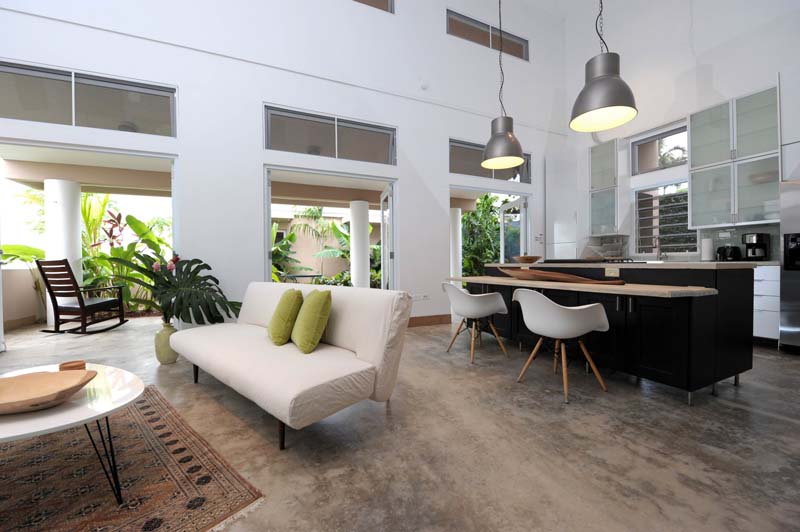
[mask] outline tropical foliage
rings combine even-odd
[[[140,286],[153,296],[147,305],[160,311],[164,322],[169,324],[175,317],[186,323],[193,322],[199,324],[224,322],[225,318],[237,316],[241,303],[228,301],[221,289],[217,277],[204,273],[211,270],[210,266],[199,259],[183,260],[176,255],[168,261],[158,252],[152,249],[148,254],[138,252],[134,253],[135,261],[112,256],[109,261],[123,268],[129,273],[117,278]]]
[[[140,289],[140,285],[128,279],[144,279],[139,273],[125,264],[134,261],[137,253],[147,249],[159,254],[171,249],[167,241],[153,231],[152,227],[132,215],[125,216],[124,221],[121,213],[109,210],[103,211],[99,209],[108,205],[108,196],[105,195],[83,201],[81,210],[84,225],[82,262],[84,287],[105,287],[123,280],[123,299],[129,311],[152,308],[152,297],[148,291]],[[129,232],[133,232],[136,238],[125,245],[125,235]],[[111,259],[122,259],[122,263]]]
[[[352,286],[352,280],[350,270],[346,270],[332,276],[315,278],[313,284],[323,285],[344,286]],[[370,269],[370,288],[381,288],[381,274],[380,270]]]
[[[306,271],[311,269],[300,265],[300,261],[293,257],[295,253],[292,246],[296,243],[297,235],[293,230],[286,233],[281,240],[277,240],[278,228],[278,224],[273,222],[271,233],[272,280],[277,283],[285,280],[287,275],[295,271]]]
[[[500,258],[499,241],[500,226],[499,221],[499,208],[495,203],[495,197],[488,193],[477,200],[475,210],[464,214],[462,218],[462,275],[467,276],[484,275],[484,264],[498,262]]]
[[[30,273],[33,283],[33,287],[37,294],[42,305],[45,305],[45,295],[44,288],[35,263],[36,260],[44,259],[45,255],[44,250],[30,246],[9,244],[3,246],[3,252],[1,260],[9,263],[18,261],[26,264]]]
[[[329,233],[333,235],[337,242],[337,246],[324,245],[322,250],[314,254],[315,257],[322,258],[338,258],[350,261],[351,237],[349,230],[349,224],[340,224],[332,220],[329,224]],[[371,268],[377,260],[378,270],[380,267],[380,244],[370,244]],[[373,228],[371,223],[369,226],[369,232],[371,235]]]

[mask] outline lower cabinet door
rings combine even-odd
[[[596,364],[601,367],[622,371],[631,371],[627,362],[628,357],[626,322],[625,297],[611,294],[579,293],[579,305],[585,305],[598,303],[604,307],[609,323],[609,330],[605,332],[591,332],[584,339],[586,346]]]
[[[775,311],[754,309],[753,319],[753,336],[758,337],[777,340],[779,336],[780,320],[780,313]]]
[[[689,330],[689,306],[686,298],[677,299],[665,298],[637,297],[628,299],[628,313],[629,347],[635,367],[635,374],[643,378],[680,388],[687,389],[688,384]]]

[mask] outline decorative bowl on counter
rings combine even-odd
[[[513,258],[517,263],[526,264],[531,264],[537,262],[542,258],[539,256],[534,256],[524,255],[522,256],[514,256]]]

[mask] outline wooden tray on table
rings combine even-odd
[[[540,270],[515,268],[511,269],[499,268],[500,271],[509,276],[521,280],[542,281],[587,284],[618,285],[624,285],[625,281],[621,279],[611,280],[597,280],[570,274],[555,272],[549,272]]]
[[[35,411],[52,407],[64,402],[91,381],[98,373],[93,370],[67,370],[55,372],[38,372],[19,375],[12,377],[0,378],[0,414],[11,414]]]

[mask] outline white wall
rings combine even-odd
[[[533,202],[541,207],[545,152],[564,137],[563,24],[554,0],[538,4],[521,0],[504,2],[504,28],[531,39],[531,62],[505,58],[507,110],[515,119],[517,136],[533,157],[534,185],[523,185],[448,174],[448,137],[483,143],[488,137],[490,119],[498,114],[496,53],[480,46],[445,34],[446,7],[488,22],[496,22],[496,4],[477,0],[401,1],[394,16],[349,0],[265,1],[143,1],[113,5],[102,1],[0,0],[0,24],[4,32],[0,54],[7,60],[39,63],[177,86],[177,139],[0,119],[0,138],[45,141],[92,148],[132,150],[175,157],[173,183],[175,242],[181,255],[202,257],[213,266],[230,298],[241,298],[248,281],[264,279],[263,182],[265,164],[397,178],[398,288],[431,297],[415,304],[413,315],[447,314],[448,304],[438,285],[449,273],[449,189],[450,185],[489,187],[501,192],[538,194]],[[396,126],[398,138],[397,167],[270,151],[263,149],[263,102]],[[534,233],[543,232],[541,208],[537,208]]]
[[[639,111],[638,117],[628,125],[597,135],[601,142],[615,137],[622,138],[678,120],[693,112],[737,96],[776,85],[777,73],[800,63],[798,52],[800,48],[800,3],[795,0],[771,0],[759,2],[740,0],[668,0],[657,2],[643,2],[635,0],[616,0],[605,3],[604,32],[610,50],[621,54],[621,76],[633,89]],[[585,62],[600,51],[594,29],[597,5],[593,0],[579,0],[568,3],[566,15],[565,80],[567,102],[564,119],[569,116],[572,102],[583,85]],[[585,245],[589,229],[589,186],[587,149],[594,143],[590,135],[569,133],[567,165],[576,173],[580,192],[577,198],[579,249]],[[628,182],[628,151],[620,154],[625,170],[621,179],[620,199],[630,203],[632,197],[630,188],[640,184]],[[624,206],[621,218],[629,222],[622,232],[632,231],[629,206]],[[665,177],[652,175],[652,180]]]

